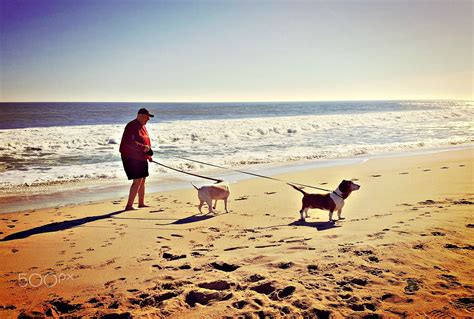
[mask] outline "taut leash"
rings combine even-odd
[[[221,169],[228,170],[257,177],[268,179],[276,181],[283,182],[291,186],[292,185],[296,185],[311,188],[329,192],[333,192],[330,190],[313,186],[299,183],[290,182],[283,180],[271,177],[258,174],[229,168],[199,161],[183,157],[175,156],[177,158],[197,163],[210,166]]]
[[[161,166],[169,169],[172,170],[186,174],[201,178],[215,181],[219,183],[224,181],[220,179],[215,179],[213,178],[200,175],[177,169],[152,160],[151,162],[152,162]]]

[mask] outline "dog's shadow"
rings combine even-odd
[[[313,228],[315,228],[319,231],[327,230],[329,229],[341,227],[340,225],[337,225],[333,222],[309,222],[301,220],[297,220],[289,224],[288,226],[305,226]]]
[[[193,223],[203,221],[222,215],[227,213],[217,213],[215,214],[209,213],[207,214],[197,214],[180,219],[169,224],[172,225],[179,225]]]

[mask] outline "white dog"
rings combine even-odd
[[[228,214],[227,205],[227,200],[230,194],[230,190],[229,185],[227,182],[222,181],[211,185],[206,185],[199,188],[192,183],[191,183],[198,192],[198,197],[200,201],[199,207],[199,211],[202,213],[201,209],[205,201],[207,204],[209,209],[209,213],[214,213],[213,209],[216,209],[217,200],[224,200],[225,210]],[[214,208],[212,205],[212,200],[215,200]]]

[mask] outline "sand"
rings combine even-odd
[[[361,163],[285,174],[275,177],[335,190],[341,179],[351,179],[362,186],[347,199],[343,212],[344,219],[329,224],[327,211],[311,210],[306,222],[298,221],[302,195],[285,184],[263,179],[250,179],[231,184],[230,212],[226,214],[220,201],[215,215],[198,214],[195,188],[146,195],[151,208],[122,212],[126,199],[52,208],[0,215],[0,318],[16,318],[20,316],[139,318],[220,318],[227,317],[260,318],[284,317],[295,318],[466,318],[474,316],[473,263],[473,149],[419,155],[378,158]],[[151,180],[159,183],[159,176]]]

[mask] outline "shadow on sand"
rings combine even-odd
[[[169,218],[162,218],[132,217],[113,217],[114,219],[133,220],[131,219],[139,220],[162,221],[169,221],[173,220],[173,222],[160,224],[154,224],[164,226],[169,225],[179,225],[193,223],[202,221],[206,220],[222,215],[227,214],[225,213],[219,213],[213,214],[209,213],[207,214],[195,214],[178,220]]]
[[[333,222],[308,222],[300,220],[298,220],[289,224],[288,226],[305,226],[315,228],[319,231],[321,231],[339,227],[342,227],[339,225],[337,225]]]
[[[187,217],[177,220],[174,222],[169,225],[178,225],[192,223],[201,221],[209,219],[225,214],[225,213],[212,214],[208,213],[209,214],[200,215],[202,214],[197,214]]]
[[[26,238],[33,235],[51,232],[55,232],[65,230],[98,220],[105,219],[121,213],[125,210],[121,210],[110,213],[102,215],[88,217],[60,222],[56,222],[45,225],[22,231],[10,234],[2,239],[0,241],[8,241]]]
[[[121,210],[102,215],[93,216],[72,220],[60,222],[56,222],[11,234],[0,240],[1,241],[8,241],[26,238],[33,235],[45,233],[54,232],[65,230],[86,224],[98,220],[110,218],[121,218],[113,216],[125,212]],[[171,223],[161,224],[155,224],[158,225],[180,225],[198,222],[210,219],[227,213],[221,213],[219,214],[203,214],[205,215],[197,214],[193,215],[177,220]],[[299,220],[286,225],[289,226],[305,226],[315,228],[319,231],[340,227],[334,223],[330,222],[308,222]],[[276,227],[274,226],[269,226],[267,228]],[[125,219],[134,219],[132,218],[122,218]],[[153,221],[157,219],[149,219]],[[146,218],[138,218],[141,219],[148,219]],[[280,226],[287,226],[285,225],[277,225]]]

